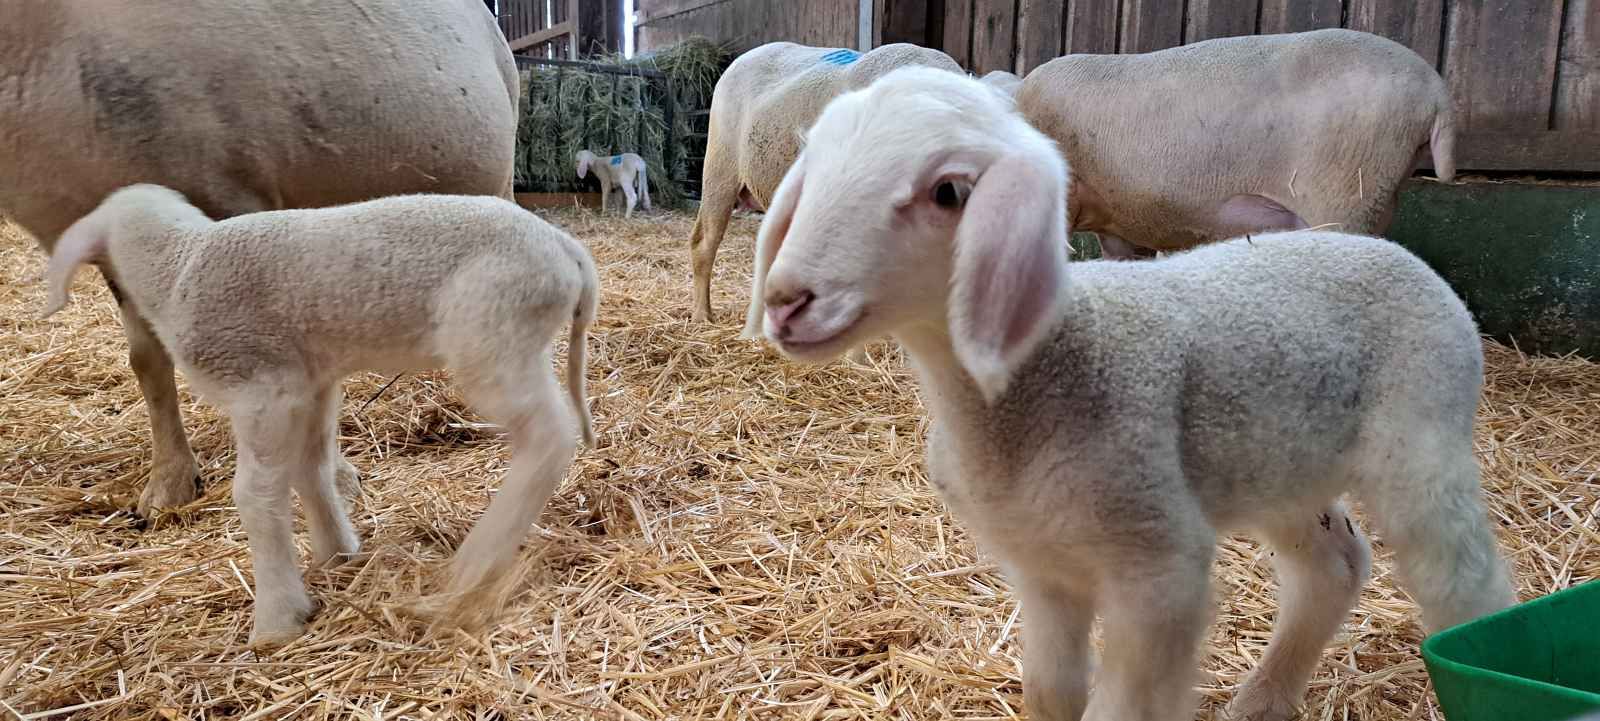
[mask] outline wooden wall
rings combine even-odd
[[[771,41],[786,40],[810,45],[857,48],[859,0],[636,0],[636,50],[643,51],[670,44],[696,34],[729,44],[737,53]]]
[[[901,0],[877,0],[880,35],[885,41],[915,41],[945,50],[975,74],[1002,68],[1023,74],[1047,60],[1068,53],[1124,53],[1152,51],[1219,37],[1343,27],[1377,33],[1407,45],[1442,71],[1456,101],[1459,128],[1458,165],[1467,170],[1600,172],[1600,0],[1157,0],[937,0],[914,3]]]

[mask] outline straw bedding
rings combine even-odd
[[[50,323],[38,320],[44,289],[22,282],[41,268],[44,256],[12,227],[0,229],[0,687],[0,717],[94,719],[317,718],[405,719],[1012,718],[1021,713],[1016,604],[1005,583],[941,506],[920,469],[925,414],[897,352],[886,343],[871,347],[873,368],[797,366],[735,337],[755,219],[738,217],[714,299],[722,320],[713,328],[688,324],[687,216],[670,214],[625,221],[562,210],[553,217],[591,245],[603,273],[604,297],[589,368],[601,447],[585,450],[524,548],[524,577],[512,579],[500,622],[484,632],[431,634],[403,612],[478,516],[507,464],[506,448],[461,402],[443,374],[409,374],[365,408],[386,377],[352,379],[342,425],[344,451],[366,476],[354,516],[369,555],[340,569],[307,574],[323,609],[304,638],[269,656],[247,651],[251,566],[227,482],[233,462],[226,422],[213,408],[185,399],[187,425],[207,476],[204,499],[141,528],[126,512],[144,480],[148,427],[109,294],[87,272],[79,278],[80,301]],[[1534,359],[1488,343],[1489,375],[1478,446],[1502,543],[1515,555],[1524,599],[1600,576],[1600,367],[1577,359]],[[1412,605],[1396,588],[1379,538],[1375,580],[1323,659],[1306,719],[1438,719],[1417,650],[1420,635]],[[1201,678],[1208,713],[1221,704],[1263,651],[1275,606],[1269,561],[1258,546],[1234,540],[1219,553],[1218,613]]]

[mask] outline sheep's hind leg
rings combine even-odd
[[[1228,708],[1228,717],[1236,721],[1284,721],[1294,714],[1325,648],[1358,600],[1360,591],[1367,579],[1370,565],[1370,547],[1360,530],[1352,522],[1343,503],[1336,502],[1316,514],[1261,528],[1261,535],[1273,549],[1279,584],[1279,613],[1269,645],[1257,667],[1241,687]]]
[[[155,509],[170,509],[190,503],[198,497],[201,480],[199,469],[183,426],[172,360],[144,319],[130,305],[108,276],[107,281],[116,299],[129,346],[130,363],[148,409],[153,439],[151,473],[137,503],[138,516],[148,518]]]
[[[551,371],[548,353],[537,353],[529,366],[509,368],[478,380],[467,374],[466,394],[473,407],[508,429],[514,453],[502,488],[452,559],[445,620],[465,626],[476,626],[493,613],[495,583],[513,564],[521,544],[570,467],[576,448],[577,421]]]
[[[317,406],[312,398],[286,395],[277,389],[261,389],[238,396],[227,404],[238,445],[238,458],[233,493],[251,551],[255,577],[255,617],[251,640],[252,645],[277,646],[299,637],[315,608],[301,578],[293,535],[290,489],[294,478],[313,471],[307,462],[320,456],[321,448],[306,425]]]
[[[637,194],[633,187],[631,182],[626,182],[620,185],[625,197],[626,208],[625,218],[630,219],[638,199]]]

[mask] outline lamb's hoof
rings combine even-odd
[[[150,518],[154,511],[174,509],[192,502],[200,496],[201,478],[197,465],[191,459],[187,462],[158,466],[154,469],[141,494],[136,509],[138,515],[142,518]]]
[[[344,499],[352,501],[361,497],[360,475],[358,470],[346,459],[341,456],[337,460],[335,468],[335,482],[338,492]]]
[[[1230,721],[1287,721],[1298,712],[1296,699],[1262,685],[1246,682],[1226,708],[1226,718]]]
[[[254,623],[249,642],[251,648],[259,650],[269,650],[283,646],[304,635],[306,624],[316,611],[316,604],[308,597],[303,596],[275,610],[264,610],[258,603]]]

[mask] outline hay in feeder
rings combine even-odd
[[[578,192],[596,181],[576,178],[574,155],[585,148],[603,156],[627,152],[637,153],[648,163],[653,199],[667,207],[683,206],[693,188],[681,187],[687,158],[703,155],[704,140],[691,138],[689,111],[709,107],[710,95],[728,54],[705,39],[690,39],[652,54],[631,59],[615,56],[594,58],[593,62],[636,72],[659,70],[671,79],[676,102],[670,130],[666,112],[669,99],[665,82],[639,74],[631,75],[602,72],[571,66],[534,66],[521,70],[523,95],[516,156],[516,182],[519,188],[540,192]]]
[[[795,365],[737,337],[756,221],[736,215],[713,288],[717,325],[689,324],[688,216],[677,212],[627,221],[582,210],[549,214],[590,245],[602,275],[603,299],[591,344],[590,386],[601,445],[583,451],[523,548],[521,578],[499,622],[485,632],[431,638],[398,611],[458,545],[502,479],[508,455],[503,442],[477,421],[443,373],[407,375],[365,411],[360,408],[389,378],[372,374],[351,380],[341,427],[343,451],[366,477],[353,517],[369,556],[338,569],[307,574],[312,592],[324,606],[305,637],[268,657],[246,651],[252,567],[227,485],[235,460],[226,423],[211,406],[184,401],[187,426],[206,475],[204,498],[141,529],[126,513],[148,472],[148,425],[109,292],[89,272],[80,276],[76,303],[42,321],[43,287],[24,284],[45,262],[33,243],[0,226],[0,700],[0,715],[49,714],[81,721],[206,719],[832,719],[1015,718],[1022,713],[1016,598],[923,478],[925,411],[899,353],[886,343],[870,347],[872,367]],[[1491,513],[1525,599],[1600,576],[1600,366],[1576,358],[1531,358],[1486,342],[1488,369],[1477,442]],[[1416,608],[1395,586],[1389,554],[1378,537],[1373,580],[1319,664],[1303,719],[1385,721],[1439,718],[1420,662]],[[1215,576],[1220,614],[1209,635],[1200,680],[1207,710],[1220,706],[1261,656],[1277,606],[1270,562],[1256,544],[1229,540],[1219,551]]]

